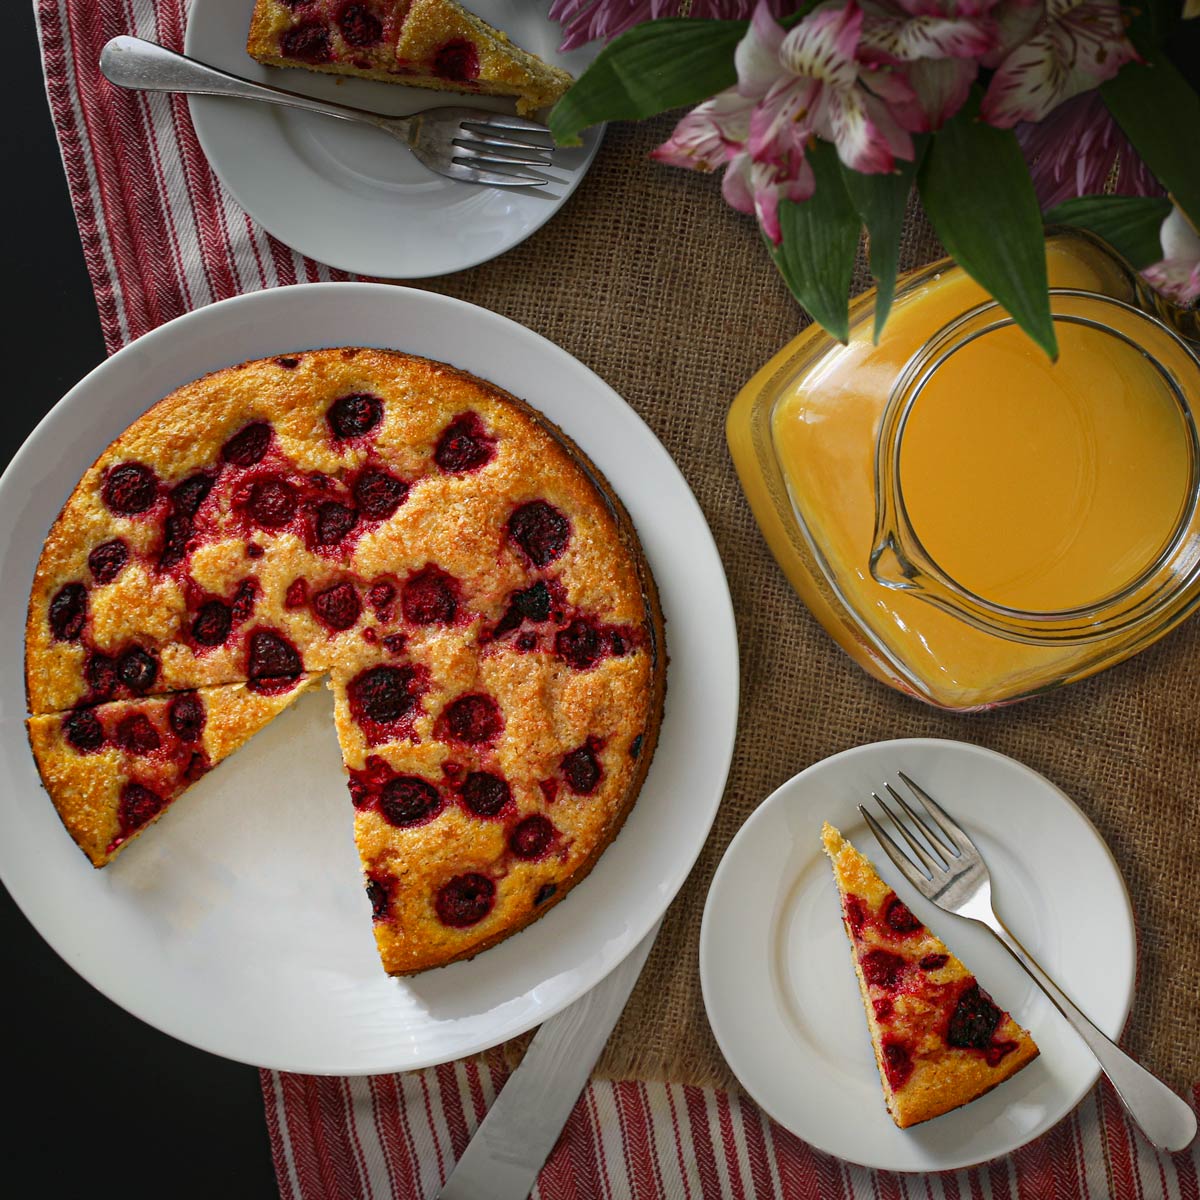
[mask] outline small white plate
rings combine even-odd
[[[746,1090],[772,1118],[818,1149],[870,1168],[926,1172],[964,1168],[1010,1152],[1049,1129],[1073,1109],[1098,1078],[1099,1067],[1082,1042],[990,933],[922,899],[894,868],[856,810],[900,770],[919,782],[954,815],[977,843],[991,870],[997,909],[1018,938],[1102,1030],[1116,1038],[1130,1012],[1136,968],[1136,943],[1131,906],[1118,868],[1099,834],[1073,802],[1046,779],[1009,758],[973,745],[931,738],[867,744],[819,762],[785,783],[756,810],[730,844],[710,886],[701,931],[700,966],[704,1001],[719,1047]],[[826,819],[867,855],[915,913],[958,954],[1000,1006],[1034,1034],[1042,1055],[1018,1075],[966,1107],[906,1131],[897,1129],[886,1112],[831,872],[819,838]]]
[[[0,480],[0,878],[39,932],[75,970],[111,999],[148,1023],[202,1049],[256,1065],[309,1073],[362,1074],[408,1070],[474,1053],[537,1025],[592,988],[638,944],[674,898],[705,841],[723,790],[734,741],[739,681],[736,634],[724,570],[702,513],[672,459],[637,415],[600,379],[563,350],[510,320],[446,296],[383,284],[331,283],[272,289],[213,304],[170,322],[121,350],[77,385],[38,426]],[[310,695],[196,785],[146,837],[102,872],[92,869],[67,836],[39,782],[24,730],[23,633],[28,590],[47,530],[79,477],[109,442],[152,403],[185,381],[232,362],[336,344],[396,348],[455,363],[529,400],[577,441],[606,476],[631,513],[660,590],[671,659],[666,712],[652,766],[627,824],[580,887],[533,926],[472,960],[403,980],[388,979],[379,965],[352,835],[352,815],[326,693]]]
[[[269,105],[208,97],[191,97],[189,103],[198,138],[217,176],[241,206],[277,239],[312,258],[348,272],[381,278],[425,278],[465,269],[500,255],[532,234],[556,213],[586,173],[600,144],[602,129],[589,130],[581,147],[556,150],[551,185],[518,189],[486,187],[447,179],[424,168],[403,145],[376,129]],[[512,100],[463,96],[366,80],[335,77],[298,69],[267,68],[249,57],[245,49],[251,0],[192,0],[185,40],[186,54],[250,80],[389,115],[404,115],[429,107],[464,104],[513,113]],[[473,0],[472,10],[524,48],[578,76],[599,50],[594,46],[560,54],[561,28],[545,16],[546,5],[513,0]]]

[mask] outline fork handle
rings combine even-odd
[[[1170,1152],[1179,1152],[1191,1143],[1197,1132],[1196,1113],[1174,1092],[1122,1050],[1087,1018],[993,913],[992,920],[981,919],[1046,995],[1084,1041],[1097,1059],[1131,1116],[1154,1145]]]
[[[324,101],[244,79],[140,38],[118,35],[105,44],[100,59],[101,71],[110,82],[129,89],[220,96],[264,102],[321,114],[339,119],[366,123],[396,133],[403,133],[405,118],[390,118],[349,106]]]

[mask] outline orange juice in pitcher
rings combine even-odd
[[[840,644],[870,673],[933,704],[967,710],[1015,700],[1100,670],[1148,644],[1190,613],[1200,595],[1200,451],[1192,409],[1200,403],[1200,363],[1184,338],[1142,307],[1136,278],[1107,248],[1087,235],[1063,232],[1047,239],[1052,313],[1061,354],[1053,363],[963,271],[946,260],[902,280],[879,344],[872,343],[873,293],[856,300],[846,346],[812,326],[766,365],[741,392],[729,414],[727,436],[743,487],[772,550],[801,596]]]

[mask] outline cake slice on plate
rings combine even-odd
[[[919,921],[876,872],[872,864],[826,822],[822,832],[823,847],[830,858],[887,1107],[896,1125],[904,1129],[969,1103],[1019,1071],[1040,1053],[1031,1036],[994,1003],[959,959]]]
[[[267,65],[294,67],[453,92],[514,97],[518,113],[527,114],[554,104],[573,83],[571,75],[513,44],[507,36],[452,0],[256,0],[247,45],[250,56]]]
[[[27,720],[29,740],[44,784],[67,831],[96,867],[104,867],[206,772],[236,750],[285,709],[319,677],[308,674],[283,691],[257,692],[245,683],[135,700],[108,702],[63,713],[35,715]]]

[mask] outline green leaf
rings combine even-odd
[[[862,174],[842,165],[843,180],[850,199],[869,235],[869,265],[877,290],[875,309],[874,338],[877,342],[889,315],[897,276],[901,233],[909,195],[916,170],[927,146],[927,137],[914,138],[915,152],[912,163],[897,159],[897,170],[890,174]]]
[[[694,105],[737,83],[734,52],[749,26],[749,21],[684,18],[658,18],[641,23],[609,43],[552,110],[548,122],[558,145],[578,145],[583,128],[612,120],[643,119],[674,108]],[[794,25],[815,8],[820,0],[806,0],[779,22],[786,28]]]
[[[1159,53],[1152,64],[1126,64],[1114,78],[1101,85],[1101,94],[1109,110],[1154,175],[1194,224],[1200,226],[1200,154],[1197,150],[1200,127],[1200,97],[1163,53]]]
[[[820,141],[806,155],[815,175],[815,191],[810,199],[802,203],[781,201],[779,214],[783,240],[780,247],[771,249],[772,257],[794,296],[821,326],[843,343],[849,336],[849,293],[861,223],[849,197],[834,146]]]
[[[968,103],[933,137],[916,177],[924,208],[951,257],[1010,313],[1016,322],[1052,359],[1057,357],[1057,344],[1050,309],[1042,218],[1028,169],[1014,133],[989,126],[977,119],[977,103]]]
[[[665,18],[642,23],[614,40],[605,48],[552,110],[548,122],[558,145],[578,145],[582,129],[610,120],[646,118],[673,108],[696,104],[735,84],[734,50],[748,27],[748,22],[679,18]]]
[[[1069,199],[1045,214],[1046,223],[1064,225],[1087,230],[1104,239],[1135,268],[1139,270],[1163,258],[1160,235],[1161,226],[1172,206],[1168,198],[1150,197],[1093,195]]]

